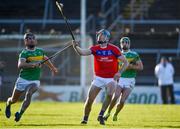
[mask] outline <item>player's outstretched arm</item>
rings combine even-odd
[[[47,62],[44,63],[49,67],[53,74],[54,75],[58,73],[58,70],[53,64],[49,59]],[[44,56],[44,60],[48,59],[48,57],[46,56]]]
[[[141,60],[138,61],[134,64],[130,64],[128,65],[128,69],[132,69],[140,71],[143,70],[143,64]]]
[[[127,68],[129,63],[128,62],[126,58],[125,59],[124,55],[122,55],[117,58],[123,62],[122,68],[121,66],[121,70],[120,68],[119,70],[114,76],[114,80],[116,80],[117,81],[120,77],[123,71]]]
[[[27,64],[26,59],[22,58],[20,58],[18,62],[18,68],[21,68],[19,69],[24,68],[32,68],[39,67],[39,63],[28,63]]]
[[[128,66],[129,64],[127,60],[124,55],[122,55],[118,57],[123,63],[123,65],[121,69],[119,71],[120,74],[125,71],[125,70]]]
[[[159,78],[160,72],[159,65],[156,65],[155,68],[154,72],[156,77]]]
[[[79,43],[73,40],[72,43],[73,43],[73,47],[77,53],[81,56],[86,56],[91,55],[91,50],[89,49],[83,49],[79,47]]]

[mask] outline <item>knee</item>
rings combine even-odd
[[[115,95],[113,98],[113,101],[117,101],[119,97],[120,96]]]
[[[12,98],[8,98],[11,99],[11,103],[15,103],[19,100],[15,98],[10,97]]]
[[[26,96],[27,96],[31,97],[37,90],[36,86],[35,88],[31,89],[27,91]]]
[[[27,92],[26,96],[31,97],[33,93],[34,92],[31,91]]]
[[[31,92],[27,92],[25,97],[24,101],[29,101],[31,98],[33,93]]]
[[[118,103],[123,104],[125,103],[125,100],[119,100],[121,101]]]
[[[106,98],[111,99],[113,95],[112,94],[108,94],[107,93]]]

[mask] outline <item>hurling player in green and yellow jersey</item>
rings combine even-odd
[[[15,121],[18,122],[23,114],[30,104],[32,95],[37,91],[40,84],[40,80],[41,68],[40,62],[48,58],[42,49],[36,47],[37,43],[35,36],[33,33],[26,33],[24,36],[25,49],[23,49],[19,56],[18,65],[19,70],[20,68],[19,76],[16,81],[14,89],[11,97],[9,97],[6,104],[6,108],[5,113],[7,118],[10,118],[11,114],[11,104],[16,103],[21,95],[25,92],[25,98],[19,111],[15,113]],[[48,60],[45,64],[50,68],[53,74],[56,74],[58,71],[56,67],[49,61]]]
[[[122,50],[123,55],[125,56],[129,63],[129,64],[126,70],[122,73],[115,91],[113,98],[112,98],[110,106],[109,106],[107,114],[104,117],[105,120],[107,120],[110,115],[111,112],[116,103],[116,102],[119,98],[119,102],[118,100],[116,110],[113,116],[113,121],[117,121],[117,116],[118,114],[122,109],[126,100],[131,92],[135,85],[135,80],[137,72],[138,71],[143,70],[143,65],[141,60],[139,56],[135,51],[131,51],[130,48],[130,39],[127,37],[122,37],[120,40],[120,46]],[[123,62],[119,61],[119,68],[121,68],[122,63]]]

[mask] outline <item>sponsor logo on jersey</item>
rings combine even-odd
[[[109,56],[113,55],[113,54],[112,50],[97,50],[96,53],[97,55],[102,56]]]

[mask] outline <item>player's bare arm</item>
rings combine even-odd
[[[129,63],[128,62],[126,58],[125,59],[124,55],[122,55],[117,58],[123,62],[122,68],[114,75],[114,80],[118,80],[120,77],[123,71],[127,68]]]
[[[58,73],[58,69],[54,66],[50,60],[49,60],[46,62],[44,63],[49,67],[53,74],[54,75]],[[46,56],[44,56],[44,60],[48,59],[48,57]]]
[[[132,64],[130,63],[127,68],[128,69],[132,69],[140,71],[143,70],[143,65],[142,61],[138,60],[140,61],[136,61],[138,62]]]
[[[76,41],[72,41],[73,45],[74,48],[77,53],[81,56],[86,56],[91,55],[91,50],[89,49],[83,49],[79,47],[79,43]]]
[[[21,58],[20,60],[19,58],[18,64],[18,68],[21,68],[19,69],[24,68],[33,68],[41,66],[38,64],[40,63],[28,63],[27,64],[26,59]]]

